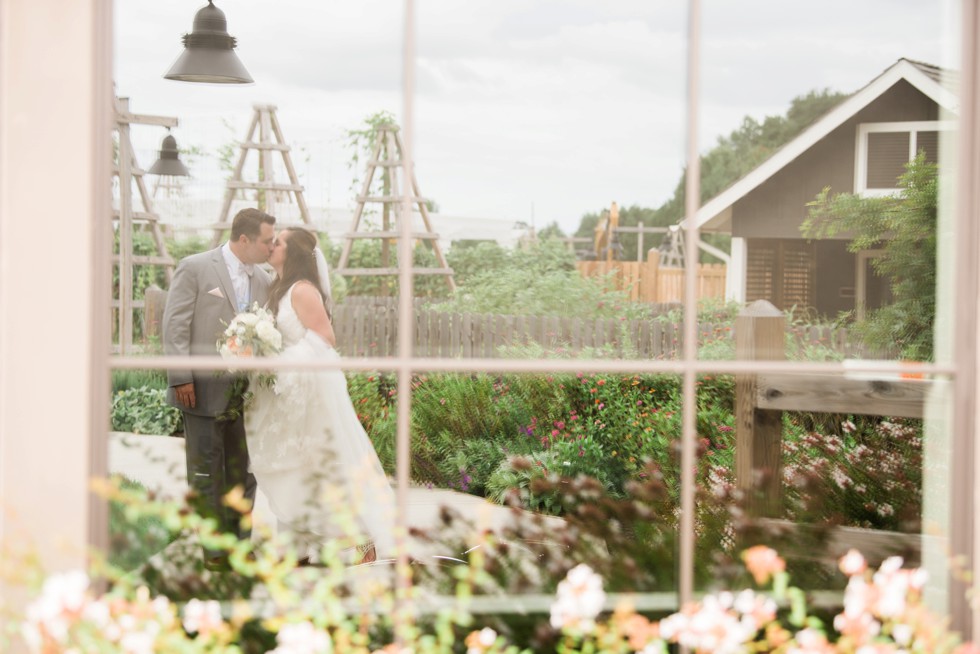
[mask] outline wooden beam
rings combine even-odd
[[[813,411],[818,408],[820,412],[919,418],[923,418],[927,394],[932,385],[931,380],[915,379],[851,379],[835,375],[796,375],[790,374],[766,374],[757,376],[755,402],[759,409],[787,411]]]
[[[344,276],[373,276],[396,275],[400,274],[400,269],[396,267],[391,267],[387,268],[351,269],[335,269],[334,272]],[[446,268],[412,268],[412,273],[418,275],[453,275],[453,270]]]
[[[134,114],[127,112],[117,112],[115,118],[116,122],[120,124],[137,124],[151,126],[159,126],[171,128],[177,127],[179,122],[177,118],[139,114]]]
[[[136,211],[130,213],[131,220],[145,222],[155,222],[159,220],[159,218],[155,213],[141,212],[134,212]],[[112,219],[117,219],[121,216],[119,210],[113,210],[112,215]]]
[[[289,192],[290,191],[303,191],[302,185],[286,184],[271,182],[235,181],[228,181],[226,187],[230,189],[264,190]]]
[[[735,453],[736,485],[749,499],[749,511],[758,516],[773,516],[779,512],[782,502],[782,464],[781,455],[782,421],[780,412],[761,410],[756,406],[758,380],[755,375],[741,375],[736,377],[736,447]],[[759,300],[744,308],[735,319],[736,360],[781,360],[785,358],[785,316],[766,300]],[[759,477],[764,475],[761,486]]]
[[[394,203],[402,202],[403,197],[394,195],[376,196],[363,196],[363,195],[356,198],[358,202]],[[425,198],[419,197],[414,197],[407,198],[411,204],[425,203],[429,201]]]
[[[399,238],[402,232],[395,230],[388,231],[364,232],[352,232],[344,234],[344,238],[358,239],[373,238]],[[426,240],[439,239],[439,234],[428,232],[414,232],[410,235],[412,239]]]
[[[640,225],[638,226],[627,226],[615,227],[612,231],[619,233],[632,233],[647,234],[666,233],[670,231],[668,227],[647,227]]]
[[[241,142],[240,147],[249,149],[281,151],[286,152],[292,150],[290,145],[282,143],[264,143],[251,141],[249,142]]]

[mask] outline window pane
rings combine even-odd
[[[831,3],[827,15],[802,22],[774,2],[738,17],[721,3],[705,4],[702,133],[702,234],[706,241],[731,237],[728,292],[740,302],[727,317],[730,330],[702,330],[699,358],[751,360],[753,375],[734,376],[735,431],[729,444],[699,422],[703,464],[719,461],[715,478],[699,484],[699,520],[719,517],[735,536],[727,541],[712,533],[698,542],[697,581],[702,589],[746,587],[753,583],[741,564],[740,553],[756,543],[776,548],[786,559],[793,582],[811,590],[844,587],[834,559],[850,547],[861,549],[876,566],[887,553],[904,554],[908,566],[923,564],[945,582],[948,562],[933,554],[923,535],[934,520],[945,539],[950,533],[948,421],[949,378],[923,377],[916,368],[942,358],[936,350],[949,340],[950,304],[936,306],[955,273],[948,244],[939,243],[952,215],[942,198],[954,197],[952,156],[937,144],[941,121],[955,118],[949,77],[956,77],[946,51],[945,2],[927,3],[884,20],[874,7]],[[789,375],[766,366],[772,359],[804,365],[843,362],[831,371]],[[854,57],[856,43],[885,43],[874,57]],[[911,144],[926,152],[926,164],[909,166]],[[886,371],[848,372],[874,360]],[[886,123],[915,124],[915,143],[910,129],[902,130]],[[828,17],[847,14],[847,26]],[[707,308],[701,306],[699,322],[708,322]],[[700,389],[701,407],[713,401]]]
[[[929,468],[924,462],[944,460],[946,444],[935,420],[928,427],[921,417],[928,398],[944,392],[945,381],[862,375],[827,380],[801,375],[762,375],[757,378],[762,387],[757,396],[775,398],[756,403],[753,418],[737,417],[733,429],[723,433],[724,423],[714,429],[710,421],[699,421],[704,475],[701,513],[714,518],[730,538],[705,537],[701,562],[706,575],[701,582],[709,588],[734,570],[736,575],[725,584],[745,584],[748,578],[741,566],[727,567],[726,562],[738,562],[742,551],[759,544],[776,549],[785,560],[794,583],[805,589],[841,589],[847,579],[837,571],[837,559],[849,549],[859,549],[875,568],[889,555],[902,555],[909,567],[926,562],[926,514],[939,508],[926,502],[925,488],[944,488],[945,467]],[[703,406],[724,406],[716,388],[700,387],[699,398]],[[742,477],[738,463],[746,448],[755,450],[755,460]],[[743,383],[735,382],[730,400],[741,408]],[[705,517],[705,529],[712,525]]]
[[[677,456],[681,417],[679,378],[665,375],[578,374],[570,373],[502,374],[421,374],[414,382],[412,421],[412,490],[409,497],[410,525],[423,529],[432,542],[418,541],[421,553],[459,558],[478,543],[487,549],[492,580],[481,592],[548,593],[570,568],[583,560],[603,575],[608,591],[675,592],[679,471]],[[390,442],[392,425],[382,418],[380,378],[364,378],[361,414],[371,414],[372,436],[378,444]],[[440,517],[439,505],[445,505],[456,513],[450,523]],[[495,539],[477,537],[482,528],[495,531]]]
[[[908,160],[910,134],[901,132],[873,132],[868,135],[868,160],[867,187],[873,189],[888,189],[897,188],[898,179],[903,173]]]
[[[934,163],[939,163],[939,132],[925,131],[921,131],[916,133],[916,145],[917,151],[924,152],[927,161]]]
[[[676,203],[683,156],[684,83],[685,13],[682,4],[635,4],[629,5],[552,8],[546,5],[500,5],[460,8],[435,4],[419,4],[416,173],[445,220],[439,232],[450,241],[447,257],[459,290],[450,298],[432,297],[434,313],[419,313],[420,333],[417,352],[423,356],[536,358],[587,352],[596,357],[631,357],[630,349],[620,336],[625,320],[649,326],[668,304],[680,302],[680,285],[665,276],[657,282],[657,263],[647,263],[666,237],[667,227],[682,219],[682,203]],[[658,356],[641,348],[636,357]]]

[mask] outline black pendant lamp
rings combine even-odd
[[[168,133],[162,141],[159,158],[151,167],[148,171],[151,174],[163,176],[189,176],[190,174],[185,165],[179,160],[177,144],[175,138]]]
[[[191,82],[249,84],[253,80],[235,53],[236,39],[228,34],[225,14],[209,0],[208,6],[201,8],[194,17],[192,33],[183,35],[184,50],[165,75],[166,79]]]

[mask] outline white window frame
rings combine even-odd
[[[898,189],[868,188],[867,184],[868,166],[867,160],[869,135],[873,133],[906,133],[910,134],[907,162],[914,159],[918,151],[917,145],[919,132],[949,131],[956,128],[956,122],[948,120],[938,120],[934,121],[903,121],[868,123],[862,123],[857,126],[855,156],[854,193],[869,197],[881,197],[895,194]]]
[[[0,552],[33,545],[48,572],[84,565],[87,547],[105,540],[104,504],[87,499],[89,477],[106,474],[108,380],[111,369],[158,367],[224,368],[230,365],[219,358],[109,357],[109,261],[111,78],[111,0],[0,2],[0,382],[0,492],[5,510],[0,516]],[[978,268],[975,253],[980,250],[980,11],[971,0],[961,0],[961,104],[953,256],[943,273],[952,276],[956,291],[936,315],[953,323],[953,356],[939,363],[909,367],[908,372],[950,377],[956,382],[952,445],[957,454],[948,501],[954,512],[953,550],[979,554],[973,510],[980,493],[978,450],[973,446],[978,415]],[[698,247],[688,247],[685,291],[685,350],[678,361],[429,359],[412,357],[410,328],[401,331],[399,357],[298,365],[303,368],[394,371],[398,376],[398,497],[403,509],[406,496],[412,373],[430,371],[550,372],[554,371],[668,373],[683,375],[682,482],[679,603],[692,599],[694,554],[693,493],[695,378],[702,374],[895,372],[887,361],[858,364],[739,361],[700,361],[696,359],[695,268]],[[700,0],[689,0],[688,160],[687,215],[695,216],[699,203],[698,153]],[[402,118],[406,162],[412,163],[415,48],[414,1],[405,0],[404,111]],[[401,256],[400,315],[403,325],[411,325],[411,256]],[[980,623],[980,608],[962,602],[951,610],[954,626],[967,633]],[[697,245],[698,231],[693,219],[685,227],[688,243]],[[403,221],[402,248],[410,248],[410,221]],[[19,597],[19,591],[0,585],[3,600]],[[57,98],[74,98],[69,112]],[[52,379],[63,392],[52,397]],[[51,184],[59,184],[59,193],[50,193]]]
[[[873,250],[862,250],[856,254],[855,287],[855,319],[859,321],[865,319],[867,296],[867,265],[870,261],[879,257],[885,254],[885,250],[879,249]]]

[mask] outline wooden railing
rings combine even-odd
[[[801,535],[811,527],[775,520],[781,511],[783,492],[782,455],[783,411],[791,411],[872,415],[894,417],[923,418],[930,380],[900,377],[895,379],[850,378],[838,375],[792,374],[760,374],[736,376],[736,432],[735,455],[736,487],[749,498],[748,512]],[[735,322],[737,359],[742,360],[785,360],[786,316],[767,301],[757,301],[742,310]],[[891,553],[906,551],[920,555],[922,536],[915,534],[837,527],[830,532],[822,558],[831,561],[853,546],[870,558],[880,560]]]

